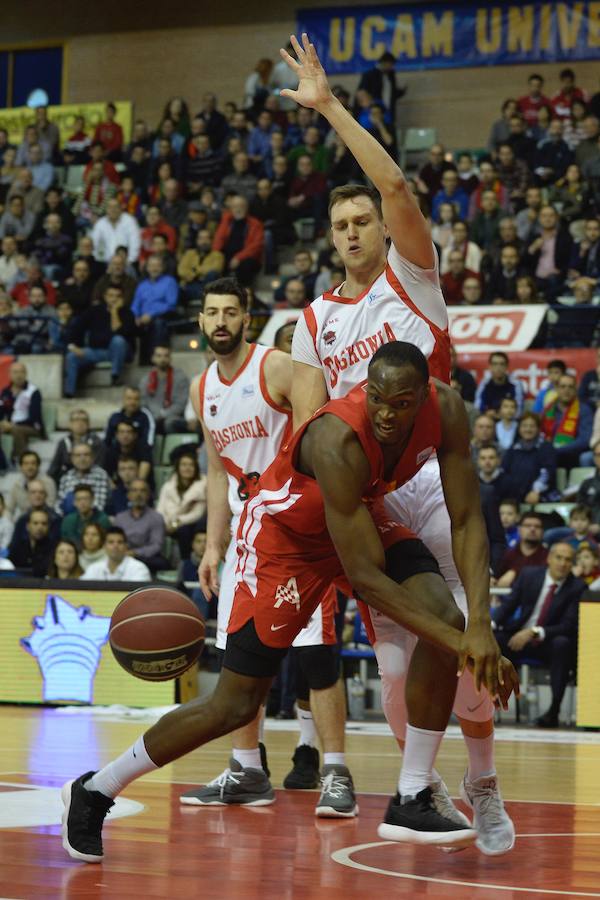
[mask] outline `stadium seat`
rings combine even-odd
[[[81,165],[72,165],[65,168],[64,181],[63,187],[66,193],[74,195],[82,188],[85,166]]]
[[[571,488],[580,485],[585,480],[594,476],[595,471],[594,467],[575,467],[569,472],[568,485]]]
[[[568,521],[569,515],[575,504],[573,503],[558,502],[554,503],[537,503],[534,508],[537,513],[548,514],[556,511],[565,521]]]
[[[437,140],[437,133],[435,128],[407,128],[404,132],[400,147],[400,164],[402,168],[406,168],[408,155],[410,153],[414,154],[421,153],[428,151]]]
[[[153,450],[153,465],[158,467],[161,463],[162,459],[162,454],[164,442],[164,436],[156,434],[154,439]]]
[[[157,498],[161,488],[171,475],[172,471],[171,466],[160,465],[158,466],[155,465],[153,471],[154,471],[155,493]]]
[[[567,486],[568,473],[566,469],[562,468],[558,468],[556,471],[556,486],[559,491],[563,492]]]
[[[198,436],[192,433],[186,433],[174,434],[168,434],[164,436],[164,442],[162,452],[162,464],[165,465],[169,463],[170,455],[173,450],[178,447],[185,444],[198,443]]]

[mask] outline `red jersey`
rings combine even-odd
[[[537,125],[539,111],[542,107],[546,107],[550,110],[552,107],[551,99],[543,95],[534,98],[529,95],[526,95],[518,99],[517,104],[518,109],[525,120],[528,126],[533,126]]]
[[[441,417],[436,386],[432,381],[430,396],[418,412],[408,444],[392,473],[386,477],[382,450],[374,435],[367,411],[365,386],[359,386],[342,399],[330,401],[299,429],[260,478],[257,493],[245,505],[237,532],[238,554],[235,601],[229,626],[229,632],[236,632],[253,616],[260,641],[271,646],[287,646],[309,619],[328,585],[336,581],[346,593],[351,593],[326,525],[325,510],[320,487],[315,479],[298,471],[295,465],[301,440],[310,423],[326,414],[335,415],[350,426],[359,439],[370,467],[369,483],[364,495],[385,547],[415,537],[408,529],[391,519],[378,500],[412,478],[441,444]]]

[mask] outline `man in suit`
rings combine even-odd
[[[538,660],[550,668],[552,700],[549,710],[535,721],[539,727],[550,728],[559,727],[558,715],[570,672],[576,665],[579,600],[586,588],[585,582],[571,573],[576,551],[568,544],[558,541],[548,552],[547,566],[526,567],[517,578],[506,601],[492,613],[495,626],[495,636],[503,652],[516,666],[524,660],[533,659]]]
[[[381,56],[377,64],[374,68],[363,73],[358,88],[366,90],[374,100],[382,102],[389,111],[393,122],[395,118],[396,106],[396,101],[406,93],[406,87],[399,87],[396,82],[396,75],[395,70],[396,58],[387,50]]]

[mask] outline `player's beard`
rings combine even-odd
[[[205,335],[208,344],[210,348],[216,356],[227,356],[234,352],[239,346],[243,338],[244,327],[243,323],[235,334],[231,334],[229,340],[214,341],[212,336]]]

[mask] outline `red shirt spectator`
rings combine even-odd
[[[152,242],[155,235],[160,234],[164,236],[167,242],[167,248],[170,253],[175,253],[177,242],[177,237],[175,229],[162,220],[159,209],[154,206],[150,206],[147,212],[146,219],[147,226],[141,230],[141,248],[139,258],[140,265],[144,265],[148,257],[153,254]]]
[[[544,80],[539,74],[534,73],[528,78],[529,90],[529,94],[518,99],[517,106],[519,112],[529,127],[536,126],[538,121],[538,116],[539,110],[543,107],[551,108],[551,100],[542,93]]]
[[[56,302],[56,290],[50,282],[42,278],[42,273],[37,263],[28,263],[28,280],[19,282],[15,285],[10,293],[12,298],[16,301],[19,307],[26,307],[30,305],[29,300],[29,291],[32,286],[43,285],[46,292],[46,302],[50,305],[55,306]]]
[[[448,261],[449,269],[445,274],[441,276],[441,282],[442,292],[447,305],[456,305],[461,303],[463,295],[463,287],[464,283],[467,278],[474,278],[479,281],[479,274],[466,268],[463,256],[460,251],[454,250],[449,255]]]
[[[231,257],[239,261],[253,259],[262,264],[264,245],[264,230],[262,222],[253,216],[245,215],[245,221],[246,225],[243,246]],[[212,249],[217,251],[224,252],[232,232],[234,224],[234,216],[227,209],[223,213],[213,239]]]
[[[106,109],[106,120],[97,124],[93,137],[93,142],[101,144],[106,155],[110,155],[120,152],[124,141],[122,128],[114,119],[116,112],[116,108],[113,103],[108,103]]]
[[[572,69],[567,68],[561,71],[559,77],[561,85],[561,90],[552,97],[551,103],[553,110],[554,116],[563,119],[568,119],[571,115],[571,106],[574,100],[579,100],[586,104],[588,99],[586,93],[580,88],[575,85],[575,74]]]
[[[103,176],[107,178],[113,185],[120,185],[120,177],[113,163],[109,160],[104,159],[103,161]],[[84,170],[84,181],[87,182],[88,177],[95,160],[93,158],[86,166]]]

